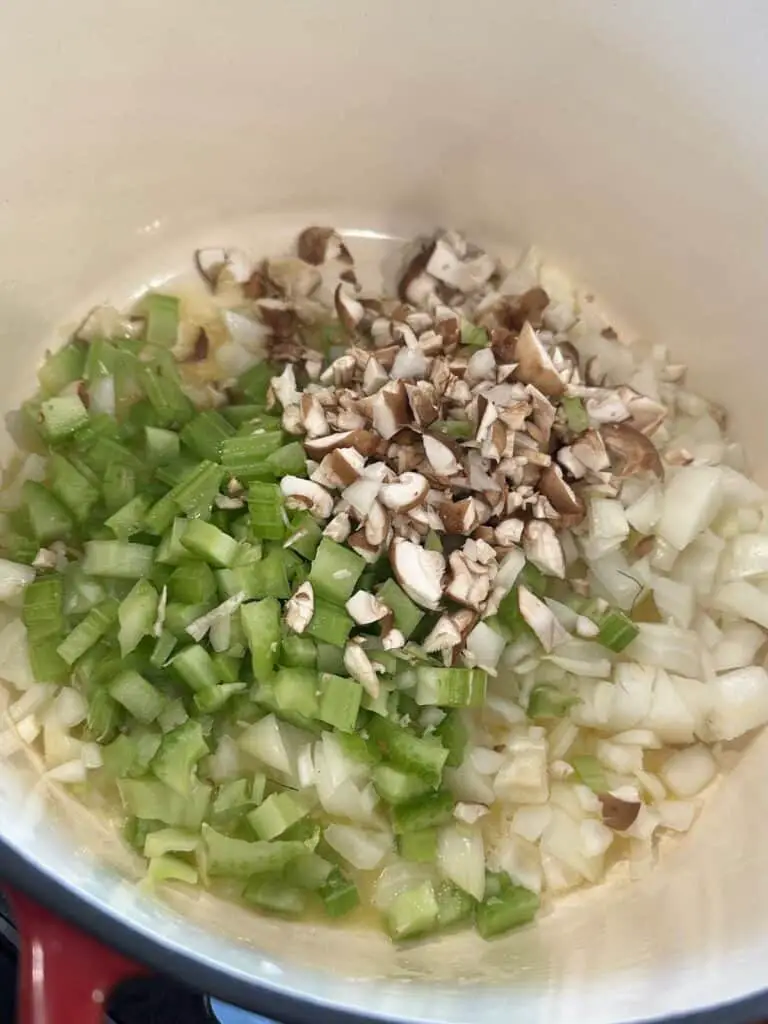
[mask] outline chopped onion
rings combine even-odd
[[[0,633],[0,678],[4,679],[13,684],[17,689],[24,690],[35,684],[35,680],[28,657],[27,638],[26,629],[20,619],[16,619],[4,627]]]
[[[449,825],[441,829],[438,838],[438,866],[441,874],[480,902],[483,898],[485,889],[485,853],[482,835],[478,830],[459,825]]]
[[[382,831],[374,831],[349,825],[331,824],[324,830],[324,839],[330,846],[354,867],[363,870],[371,870],[377,867],[393,847],[393,841],[390,833]]]
[[[81,758],[60,764],[46,772],[45,776],[48,780],[58,782],[64,784],[78,784],[86,781],[87,773],[87,769]]]
[[[687,832],[692,825],[696,815],[696,806],[692,802],[680,800],[661,800],[657,805],[661,826],[679,832]]]
[[[674,752],[662,767],[660,775],[668,789],[678,797],[687,798],[694,796],[706,787],[716,775],[717,765],[708,749],[702,745],[696,745]]]
[[[568,672],[583,677],[606,679],[611,675],[612,666],[610,660],[606,656],[605,648],[594,642],[580,639],[571,639],[557,648],[555,653],[546,656],[546,660]]]
[[[62,687],[47,714],[46,719],[66,730],[72,728],[84,721],[88,713],[88,706],[86,700],[79,691],[71,687]]]
[[[696,633],[670,625],[653,623],[640,623],[638,635],[626,649],[625,654],[642,664],[662,668],[676,673],[694,678],[701,674],[701,646]]]
[[[624,611],[630,611],[642,590],[642,586],[633,574],[633,569],[623,552],[616,550],[591,561],[589,565],[591,581],[599,597],[602,594]]]
[[[84,765],[87,770],[94,770],[100,768],[103,764],[103,758],[101,752],[101,746],[95,742],[83,742],[81,750],[81,759]]]
[[[379,910],[386,911],[400,894],[416,887],[426,881],[434,881],[435,875],[434,867],[428,864],[412,863],[399,860],[386,866],[381,872],[376,882],[374,897],[374,903]]]
[[[663,493],[660,485],[653,484],[645,490],[642,496],[632,503],[626,510],[626,518],[632,528],[642,535],[650,535],[658,522],[662,509]]]
[[[208,761],[208,771],[212,780],[217,783],[233,778],[237,778],[243,768],[242,758],[240,748],[233,738],[223,734],[219,740],[215,751]]]
[[[0,601],[7,601],[18,597],[22,592],[28,583],[34,580],[36,574],[34,568],[28,565],[17,563],[0,558]]]
[[[472,659],[468,664],[474,664],[486,670],[494,671],[506,645],[505,639],[498,633],[484,622],[480,621],[468,635],[465,644],[465,649]]]
[[[98,378],[89,388],[89,408],[91,412],[106,414],[111,416],[115,416],[116,404],[115,381],[112,375]]]
[[[712,740],[732,740],[768,722],[768,674],[763,667],[752,665],[717,676],[711,684],[713,703],[709,724]]]
[[[727,612],[756,623],[764,628],[768,629],[768,594],[763,593],[759,588],[752,584],[742,580],[728,583],[718,589],[714,595],[712,603],[715,608]]]
[[[704,530],[708,527],[718,512],[722,502],[722,490],[725,472],[719,467],[701,466],[683,466],[666,485],[663,499],[662,512],[657,529],[658,535],[678,551],[682,551]]]
[[[600,821],[593,819],[585,819],[580,824],[579,828],[582,851],[587,858],[594,858],[601,857],[611,845],[614,835],[613,831]]]
[[[552,815],[552,808],[547,804],[539,806],[533,805],[518,807],[515,812],[511,824],[512,831],[531,842],[535,842],[539,840],[543,832],[549,823]]]
[[[724,573],[723,577],[725,581],[768,575],[768,534],[752,533],[746,533],[734,538],[727,544],[724,559]]]
[[[692,622],[695,610],[695,597],[693,589],[689,584],[678,582],[667,577],[653,576],[652,589],[654,600],[659,611],[663,617],[672,619],[675,624],[687,630]]]
[[[633,774],[643,769],[643,747],[618,744],[604,740],[598,740],[596,747],[596,755],[599,761],[609,769],[622,774]]]
[[[766,641],[766,634],[754,623],[740,621],[723,627],[721,639],[713,651],[714,668],[719,673],[730,669],[744,667],[752,663],[758,651]]]
[[[36,714],[43,710],[56,693],[56,685],[39,683],[33,685],[27,690],[14,702],[8,707],[8,715],[12,722],[18,723],[28,715]]]

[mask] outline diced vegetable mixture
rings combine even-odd
[[[452,231],[418,242],[408,255],[395,297],[363,291],[347,245],[332,228],[310,227],[299,237],[296,255],[254,263],[238,250],[196,252],[201,295],[149,293],[127,314],[97,309],[39,371],[40,392],[24,404],[13,425],[20,448],[2,488],[0,674],[16,691],[3,716],[0,753],[11,758],[34,744],[52,782],[112,796],[123,810],[125,840],[146,858],[146,884],[225,885],[258,911],[291,917],[320,913],[333,920],[374,910],[396,942],[472,925],[487,940],[530,922],[551,896],[600,879],[622,861],[638,876],[652,864],[660,834],[689,830],[724,745],[768,721],[768,677],[762,663],[768,618],[768,498],[744,472],[742,450],[725,437],[723,411],[685,389],[685,372],[661,346],[622,342],[591,301],[531,254],[511,270]]]

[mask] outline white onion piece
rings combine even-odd
[[[291,777],[295,777],[298,753],[301,747],[307,740],[307,734],[284,722],[279,722],[274,715],[270,714],[247,728],[241,735],[238,741],[241,748],[261,761],[266,765]]]
[[[545,660],[561,668],[565,671],[583,677],[606,679],[611,675],[612,666],[610,660],[605,656],[606,652],[605,648],[589,640],[571,639],[557,648],[555,653],[546,656]]]
[[[503,588],[505,592],[509,591],[515,583],[519,574],[525,566],[525,556],[521,549],[513,549],[505,555],[500,564],[498,572],[494,579],[494,587]]]
[[[17,508],[20,502],[23,484],[29,479],[38,482],[45,481],[47,474],[47,459],[33,452],[25,457],[13,475],[11,482],[0,493],[0,511],[9,511]]]
[[[549,824],[542,835],[541,844],[542,854],[547,853],[553,856],[584,878],[595,883],[602,874],[602,857],[586,856],[582,851],[580,828],[580,823],[574,820],[562,809],[555,807]]]
[[[711,684],[681,676],[670,674],[669,678],[677,694],[685,704],[693,721],[693,728],[696,735],[700,737],[705,737],[708,727],[707,723],[712,710],[713,702],[713,690]]]
[[[654,600],[659,611],[664,618],[672,619],[674,624],[688,630],[692,622],[695,610],[695,597],[693,589],[690,585],[662,576],[653,576],[652,589]]]
[[[756,625],[749,622],[737,622],[723,627],[722,636],[717,646],[713,651],[713,662],[716,672],[723,672],[730,669],[744,667],[752,663],[759,649],[766,641],[766,634]]]
[[[708,599],[714,586],[719,564],[725,545],[723,539],[710,531],[706,531],[682,552],[675,561],[672,573],[673,578],[692,586],[699,597]]]
[[[618,744],[605,740],[598,740],[596,747],[596,755],[599,761],[607,768],[621,774],[633,774],[643,769],[643,747],[623,744]]]
[[[466,756],[459,768],[446,768],[444,774],[445,784],[456,798],[462,802],[492,804],[495,798],[494,788],[487,777],[478,772]]]
[[[701,646],[697,634],[671,625],[652,623],[640,623],[638,635],[626,649],[625,654],[643,665],[659,667],[678,674],[694,678],[701,674]]]
[[[506,645],[505,639],[498,633],[484,622],[480,621],[468,635],[465,644],[465,652],[473,659],[468,663],[493,672],[497,665]]]
[[[28,565],[17,563],[0,558],[0,601],[7,601],[17,597],[22,593],[27,584],[34,580],[36,573],[34,568]]]
[[[643,723],[644,727],[653,730],[665,743],[687,743],[693,741],[696,722],[691,712],[675,686],[669,674],[661,668],[656,674],[651,705]]]
[[[748,533],[735,537],[727,544],[724,558],[725,580],[743,579],[758,576],[768,575],[768,534],[754,533]]]
[[[583,879],[582,875],[547,850],[542,850],[541,857],[541,862],[544,878],[545,888],[555,893],[564,892],[582,883]]]
[[[648,749],[660,749],[662,744],[657,734],[651,730],[637,728],[614,734],[611,738],[611,743],[633,746],[638,746]]]
[[[590,578],[598,593],[603,592],[608,599],[622,610],[630,611],[642,588],[634,577],[632,569],[626,557],[622,551],[613,551],[589,562]]]
[[[115,415],[116,408],[115,379],[111,375],[99,378],[89,389],[89,410],[92,412],[106,414],[111,416]]]
[[[662,487],[656,483],[647,488],[643,495],[631,504],[626,510],[626,518],[631,527],[641,534],[646,535],[651,534],[658,521],[661,514],[663,496]]]
[[[766,493],[757,483],[736,470],[728,466],[722,466],[721,471],[721,483],[724,503],[728,506],[739,508],[751,505],[763,504],[766,500]]]
[[[63,729],[70,729],[84,721],[88,713],[88,705],[81,693],[72,687],[62,687],[47,714],[46,719],[58,725]]]
[[[652,773],[643,770],[635,773],[636,779],[639,785],[649,796],[652,801],[656,801],[663,800],[666,796],[666,790],[660,779]]]
[[[665,489],[661,515],[657,529],[658,535],[678,551],[682,551],[704,530],[708,527],[718,512],[722,502],[723,470],[718,467],[700,466],[683,466],[668,483]]]
[[[222,735],[214,752],[208,760],[208,771],[213,781],[217,783],[236,777],[241,773],[243,766],[240,747],[232,737],[226,735]]]
[[[504,754],[488,748],[482,747],[475,747],[468,752],[468,757],[473,767],[482,775],[494,775],[499,771],[505,760]]]
[[[314,786],[315,782],[315,775],[316,771],[313,756],[313,749],[311,744],[306,744],[300,751],[297,761],[297,772],[300,788],[305,789]]]
[[[763,667],[754,665],[733,670],[725,674],[717,676],[710,685],[713,693],[713,706],[709,721],[712,740],[732,740],[768,722],[768,674]]]
[[[73,760],[81,758],[82,741],[71,736],[59,726],[46,721],[43,730],[43,740],[44,758],[47,765],[51,767]]]
[[[45,774],[46,779],[64,784],[78,784],[86,781],[87,773],[86,767],[82,760],[78,758],[61,764],[48,770]]]
[[[727,583],[715,592],[712,603],[714,607],[722,611],[727,612],[756,623],[764,628],[768,629],[768,595],[752,584],[742,580]]]
[[[686,832],[691,828],[696,815],[696,805],[692,802],[680,800],[662,800],[656,805],[660,818],[660,823],[662,827],[679,832]]]
[[[674,752],[660,770],[660,775],[668,789],[678,797],[687,798],[694,796],[702,790],[710,783],[717,773],[717,765],[707,748],[702,745],[697,745]]]
[[[0,678],[4,679],[13,684],[17,689],[25,690],[36,683],[30,664],[28,654],[26,629],[21,620],[17,619],[5,626],[0,633]]]
[[[625,662],[615,666],[610,717],[611,727],[617,731],[627,730],[644,722],[650,710],[656,673],[655,669],[649,666]]]
[[[38,713],[48,704],[55,694],[56,688],[54,684],[33,684],[27,691],[8,707],[8,715],[11,721],[17,723],[27,716]]]
[[[512,819],[511,828],[514,833],[531,842],[537,842],[551,819],[552,811],[550,805],[530,805],[517,808]]]
[[[442,876],[446,878],[479,901],[483,899],[485,888],[485,853],[482,835],[478,830],[459,825],[450,825],[441,829],[438,838],[438,867]]]
[[[586,858],[594,858],[603,856],[611,844],[614,838],[614,834],[612,830],[596,819],[586,819],[580,823],[579,829],[581,850]]]
[[[499,799],[512,802],[537,804],[546,802],[548,794],[547,757],[546,741],[542,740],[534,740],[529,737],[518,736],[510,739],[507,749],[507,758],[494,779],[494,792]]]
[[[411,863],[399,860],[386,866],[381,872],[376,882],[373,900],[377,908],[382,911],[386,911],[392,904],[396,898],[404,892],[417,887],[425,881],[434,881],[435,877],[434,866],[427,864]]]
[[[382,831],[374,831],[349,825],[331,824],[324,830],[324,839],[330,846],[354,867],[363,870],[371,870],[377,867],[393,847],[393,841],[390,833]]]
[[[103,764],[103,759],[101,751],[101,746],[95,742],[84,742],[81,751],[81,759],[84,765],[87,770],[94,770],[100,768]]]
[[[259,321],[232,310],[224,310],[223,316],[231,341],[235,345],[244,349],[251,353],[261,356],[265,349],[266,343],[272,333],[267,326]]]

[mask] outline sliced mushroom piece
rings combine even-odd
[[[369,513],[373,504],[377,500],[380,489],[391,472],[384,463],[376,463],[365,468],[356,481],[343,491],[343,497],[361,518],[365,518]]]
[[[495,529],[495,540],[497,544],[503,547],[510,547],[519,543],[522,537],[525,524],[522,519],[512,517],[504,520],[497,525]]]
[[[585,516],[585,504],[569,484],[565,480],[561,469],[556,464],[552,464],[544,470],[538,482],[538,488],[541,494],[548,499],[556,512],[565,519],[564,525],[571,526],[577,525]]]
[[[417,347],[401,347],[397,353],[390,369],[390,377],[394,380],[420,380],[427,376],[429,365],[427,356]]]
[[[610,469],[610,461],[603,438],[597,430],[589,429],[577,438],[570,447],[571,454],[587,469],[595,473],[599,473]],[[559,457],[560,453],[558,453],[558,460],[565,465]]]
[[[380,695],[380,683],[373,665],[359,642],[351,641],[345,646],[343,658],[344,665],[351,676],[359,682],[370,696],[375,699]]]
[[[638,816],[642,805],[640,801],[632,801],[624,800],[610,793],[601,793],[597,795],[601,803],[603,823],[615,831],[625,831],[633,825]]]
[[[475,440],[481,444],[488,439],[492,427],[498,418],[498,414],[495,404],[481,395],[478,398],[477,410],[478,408],[478,424],[475,436]]]
[[[547,521],[537,520],[530,520],[525,526],[523,533],[523,549],[527,559],[544,573],[563,579],[565,575],[565,561],[562,547],[553,527]]]
[[[556,411],[554,406],[545,395],[532,385],[528,385],[526,391],[531,400],[532,408],[532,419],[539,432],[541,445],[546,448],[549,444],[551,432],[555,421]]]
[[[294,476],[285,476],[280,481],[281,491],[286,501],[287,508],[295,508],[308,509],[316,518],[326,519],[331,516],[333,509],[333,498],[324,488],[312,481]]]
[[[317,398],[309,392],[304,392],[301,396],[300,405],[302,425],[308,438],[323,437],[331,432],[323,408]]]
[[[449,556],[449,561],[452,577],[446,589],[446,595],[455,601],[475,611],[479,611],[489,594],[491,586],[491,574],[489,569],[471,562],[462,552],[455,551]]]
[[[382,634],[382,646],[384,650],[394,650],[403,648],[405,645],[405,638],[401,631],[395,628],[391,628]]]
[[[495,272],[496,268],[495,260],[487,254],[482,252],[470,259],[462,259],[458,254],[448,238],[444,236],[436,239],[433,249],[425,268],[430,275],[452,288],[465,294],[471,294],[485,285]]]
[[[237,249],[225,249],[215,248],[197,250],[194,257],[196,266],[201,275],[215,293],[219,286],[227,281],[237,284],[243,284],[248,281],[253,269],[252,262],[245,253]]]
[[[437,510],[442,520],[446,533],[451,534],[470,535],[480,523],[480,505],[476,497],[470,496],[459,501],[441,504]]]
[[[335,449],[324,457],[318,468],[310,474],[310,479],[324,487],[335,488],[344,488],[349,486],[357,480],[365,465],[365,458],[352,448]]]
[[[609,389],[595,389],[600,391],[600,394],[590,396],[586,398],[584,404],[591,423],[601,425],[626,421],[631,417],[627,406],[616,391]]]
[[[484,381],[496,381],[496,362],[492,348],[487,347],[479,349],[470,356],[467,366],[464,379],[471,385]]]
[[[281,419],[283,430],[292,435],[300,435],[304,433],[300,407],[297,405],[290,405],[284,409]]]
[[[350,296],[344,285],[340,283],[337,287],[334,294],[334,302],[337,315],[341,323],[348,333],[353,333],[365,317],[365,309],[358,300]]]
[[[402,302],[409,302],[416,306],[425,305],[427,297],[435,295],[436,280],[424,272],[434,249],[434,241],[426,244],[422,242],[415,254],[412,253],[400,277],[397,292]]]
[[[426,496],[429,489],[429,484],[426,478],[419,473],[411,472],[406,472],[393,482],[383,484],[378,495],[379,499],[384,506],[398,512],[408,511],[421,503]]]
[[[436,610],[442,597],[442,584],[445,571],[445,560],[441,552],[429,551],[417,544],[400,538],[395,538],[389,549],[389,556],[396,578],[409,597],[422,607]]]
[[[350,535],[351,531],[351,524],[348,512],[339,512],[330,521],[323,530],[323,534],[338,543],[344,543]]]
[[[422,643],[423,651],[430,653],[452,649],[462,643],[462,633],[450,615],[442,615]]]
[[[350,547],[363,557],[368,564],[372,564],[378,561],[382,550],[380,545],[372,545],[366,538],[364,529],[360,529],[349,536],[347,542]]]
[[[307,439],[304,445],[307,455],[316,460],[320,459],[333,450],[344,447],[350,447],[367,457],[375,454],[379,441],[377,437],[369,431],[363,430],[346,430],[327,435],[321,438]]]
[[[400,430],[411,422],[406,390],[404,384],[400,381],[393,381],[383,386],[372,398],[372,416],[374,429],[385,439],[389,440]]]
[[[389,532],[390,526],[388,517],[380,501],[376,500],[372,504],[364,525],[364,531],[367,542],[374,547],[381,547],[385,542]]]
[[[433,423],[440,416],[440,403],[435,386],[430,381],[420,380],[414,384],[410,383],[405,384],[407,398],[413,415],[414,423],[423,428]]]
[[[461,468],[451,447],[430,434],[423,434],[423,442],[425,455],[436,475],[440,477],[450,477],[460,472]]]
[[[535,386],[542,393],[550,397],[558,397],[564,393],[565,387],[551,359],[530,323],[526,321],[521,330],[515,348],[515,358],[518,364],[516,374],[519,380]]]
[[[612,472],[621,479],[643,472],[652,472],[661,480],[664,476],[664,467],[658,451],[652,441],[643,433],[626,423],[608,424],[600,429],[600,433],[610,457]]]
[[[299,236],[297,244],[298,255],[300,259],[312,265],[317,266],[334,259],[342,258],[345,254],[348,261],[351,262],[348,252],[337,231],[331,227],[312,226],[303,230]]]
[[[363,389],[366,395],[372,395],[380,389],[389,380],[389,376],[376,358],[372,354],[366,363],[363,378]]]
[[[285,620],[287,627],[297,633],[303,633],[309,624],[314,614],[314,591],[311,583],[307,580],[297,589],[287,603],[285,611]]]
[[[387,606],[371,593],[364,590],[359,590],[346,602],[346,609],[355,622],[359,625],[368,625],[384,619],[390,612]]]
[[[502,316],[505,326],[514,331],[520,331],[527,320],[537,327],[541,325],[543,312],[549,304],[549,295],[541,286],[534,286],[522,294],[509,299],[503,307]],[[501,282],[500,291],[504,294],[505,282]],[[518,275],[518,271],[513,271],[513,277]]]
[[[549,652],[556,646],[568,640],[569,635],[559,622],[547,605],[532,593],[527,587],[520,585],[518,589],[519,610],[523,618],[537,636],[545,651]]]
[[[279,376],[271,378],[270,383],[271,390],[284,409],[289,407],[298,405],[300,398],[300,394],[297,388],[294,370],[292,364],[287,364]]]

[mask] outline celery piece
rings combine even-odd
[[[189,640],[187,629],[196,619],[207,613],[210,609],[210,604],[190,605],[171,602],[167,604],[164,626],[165,630],[169,632],[177,639],[185,642]]]
[[[56,395],[69,384],[82,379],[87,349],[86,343],[75,339],[47,356],[45,361],[38,371],[38,379],[41,390],[45,395]]]
[[[107,508],[110,513],[116,512],[130,502],[136,495],[136,475],[132,468],[118,462],[109,464],[104,473],[102,484],[102,491]]]
[[[277,660],[281,633],[281,614],[279,602],[273,598],[267,598],[261,601],[243,604],[240,609],[240,617],[251,654],[253,673],[257,681],[264,681],[271,678]]]
[[[251,784],[248,779],[240,778],[224,782],[217,788],[211,811],[214,819],[221,819],[233,815],[239,816],[252,807],[254,803],[251,793]]]
[[[438,921],[439,909],[432,883],[426,880],[420,885],[402,892],[394,899],[387,912],[387,925],[389,933],[394,940],[399,941],[416,937],[434,929]]]
[[[202,830],[204,862],[209,875],[213,877],[219,876],[248,878],[252,875],[280,871],[293,860],[307,853],[307,847],[301,842],[292,841],[252,842],[226,836],[207,825],[203,825]]]
[[[297,553],[307,560],[313,560],[322,536],[322,528],[309,511],[302,511],[292,517],[287,537],[284,543],[284,547]]]
[[[416,605],[393,579],[388,579],[378,588],[377,595],[380,601],[390,608],[394,616],[396,628],[407,638],[411,635],[423,618],[425,612]]]
[[[234,429],[222,415],[217,410],[207,410],[200,413],[185,426],[180,433],[181,441],[196,455],[200,458],[216,462],[220,459],[222,441],[226,440],[234,434]]]
[[[486,329],[475,325],[468,321],[464,321],[461,326],[461,344],[474,348],[487,347],[490,341],[489,335]]]
[[[310,808],[307,799],[298,794],[288,792],[274,793],[266,798],[261,805],[247,815],[247,819],[249,824],[259,838],[263,840],[272,840],[283,834],[289,828],[308,814]]]
[[[143,524],[143,529],[147,532],[157,536],[164,534],[171,526],[179,510],[172,496],[171,491],[153,504],[146,513]]]
[[[141,884],[150,890],[156,885],[171,881],[180,881],[190,885],[197,885],[199,878],[198,871],[191,865],[177,857],[169,855],[154,857],[150,860],[146,875]]]
[[[221,709],[230,698],[246,690],[248,686],[244,683],[232,682],[234,683],[223,683],[212,688],[206,688],[195,693],[194,702],[197,708],[204,714],[211,714]]]
[[[129,670],[123,672],[115,678],[109,687],[109,692],[113,699],[123,706],[133,717],[142,722],[147,723],[154,721],[163,709],[164,703],[164,697],[148,681],[137,672]]]
[[[313,669],[290,668],[282,667],[277,670],[273,683],[274,699],[277,710],[283,712],[294,712],[311,719],[317,716],[319,711],[318,692],[318,675]]]
[[[103,745],[109,742],[115,735],[120,719],[120,711],[118,706],[105,690],[97,689],[88,699],[88,713],[86,727],[88,738]]]
[[[447,714],[445,718],[436,728],[435,735],[441,741],[448,751],[448,756],[446,760],[446,767],[459,767],[463,760],[469,736],[467,728],[459,712],[453,711]]]
[[[144,433],[146,455],[149,465],[158,466],[170,463],[179,457],[180,451],[180,444],[179,435],[174,431],[159,427],[145,426]]]
[[[189,553],[181,542],[188,525],[188,520],[180,518],[174,518],[170,524],[167,532],[163,536],[157,550],[156,561],[165,565],[175,566],[189,559]]]
[[[425,665],[421,665],[416,668],[417,685],[415,698],[417,703],[422,706],[436,705],[442,707],[482,707],[485,701],[487,681],[487,675],[484,670],[475,668],[447,668]]]
[[[25,480],[21,490],[21,503],[29,518],[32,533],[42,547],[53,541],[66,538],[74,530],[74,522],[68,510],[44,485],[32,480]]]
[[[140,578],[120,604],[117,615],[119,622],[118,640],[122,657],[135,650],[143,637],[152,633],[157,615],[159,596],[149,580]]]
[[[199,783],[194,786],[190,796],[182,796],[156,779],[120,779],[117,783],[122,802],[128,812],[136,817],[141,819],[161,822],[169,826],[194,830],[201,827],[209,806],[212,788],[207,784]]]
[[[372,772],[372,781],[380,797],[390,805],[397,805],[405,803],[429,791],[430,785],[419,776],[402,771],[389,765],[382,764],[376,766]]]
[[[187,473],[172,490],[169,495],[176,506],[191,519],[207,519],[210,515],[215,498],[218,493],[224,478],[224,470],[213,462],[204,461]]]
[[[171,349],[176,343],[178,334],[179,318],[179,299],[175,296],[154,292],[147,295],[142,303],[146,317],[146,327],[145,340],[147,344]]]
[[[342,873],[338,867],[333,867],[326,880],[319,889],[319,894],[323,902],[326,913],[329,917],[335,918],[343,916],[355,909],[360,903],[359,893],[354,883]]]
[[[454,799],[451,793],[439,791],[418,797],[408,802],[395,806],[392,812],[393,826],[396,834],[419,831],[449,823],[452,819],[454,804]]]
[[[187,647],[174,656],[170,663],[180,677],[193,691],[198,692],[218,687],[218,676],[210,654],[202,646],[195,644]]]
[[[36,682],[51,683],[63,683],[68,681],[71,671],[70,666],[59,656],[57,648],[58,644],[56,638],[50,638],[33,642],[29,648],[29,659],[32,672]]]
[[[274,478],[279,479],[288,475],[307,477],[307,461],[303,445],[298,441],[294,441],[282,446],[267,456],[264,462],[265,471],[269,472]]]
[[[83,572],[87,575],[120,579],[130,579],[134,580],[150,575],[154,559],[155,549],[148,545],[120,541],[94,540],[84,543]]]
[[[313,560],[309,579],[315,592],[315,596],[338,605],[344,605],[352,595],[358,580],[365,567],[365,560],[355,552],[323,536]]]
[[[335,870],[333,864],[316,853],[308,852],[289,864],[284,871],[284,879],[289,884],[305,890],[314,891],[322,890],[323,886],[327,883]]]
[[[599,632],[597,638],[598,643],[616,653],[622,652],[639,634],[639,627],[622,611],[618,609],[611,609],[602,616],[599,623]]]
[[[576,755],[571,757],[570,762],[581,782],[597,793],[605,793],[609,790],[604,768],[598,759],[592,755]]]
[[[227,568],[231,566],[238,552],[238,542],[233,538],[212,524],[198,520],[192,520],[188,525],[186,530],[181,538],[181,544],[191,552],[210,564],[220,568]]]
[[[321,674],[320,679],[320,698],[318,718],[342,732],[354,732],[363,694],[362,686],[354,680],[331,674]]]
[[[199,760],[209,752],[203,736],[202,728],[199,722],[190,719],[178,727],[166,733],[163,738],[159,749],[150,766],[152,772],[157,778],[171,789],[183,796],[188,796],[193,787],[193,771]]]
[[[283,637],[280,658],[282,664],[288,667],[303,668],[315,668],[317,663],[317,648],[315,643],[311,638],[291,633]]]
[[[318,671],[340,675],[346,672],[343,657],[343,652],[338,645],[334,645],[318,641],[316,645],[317,657],[317,667]]]
[[[285,533],[285,515],[282,496],[279,486],[272,484],[259,483],[250,486],[248,494],[248,503],[252,529],[255,537],[269,540],[282,540]]]
[[[176,637],[169,631],[164,628],[155,643],[150,658],[150,664],[155,668],[163,668],[167,663],[176,645]]]
[[[305,894],[298,888],[290,886],[284,882],[276,879],[262,879],[254,878],[249,881],[243,893],[244,900],[255,905],[262,911],[286,917],[298,917],[305,911]]]
[[[307,635],[336,647],[343,648],[355,623],[344,609],[316,597],[313,617],[306,629]]]
[[[272,377],[280,373],[280,368],[274,364],[267,362],[260,362],[250,368],[238,378],[237,389],[250,401],[262,405],[266,402],[266,398]]]
[[[471,918],[475,907],[475,902],[469,894],[447,881],[443,881],[436,890],[436,897],[438,905],[438,927],[442,929],[447,928]],[[405,840],[408,836],[403,836],[401,840]]]
[[[27,584],[23,594],[22,620],[26,628],[30,645],[47,638],[59,636],[64,631],[63,602],[63,582],[61,576],[48,576]]]
[[[235,683],[241,678],[242,672],[242,658],[234,657],[223,652],[215,652],[212,656],[212,660],[215,666],[220,683],[231,684]]]
[[[180,386],[175,368],[166,362],[155,361],[150,363],[140,363],[137,373],[137,381],[155,412],[158,425],[164,427],[178,427],[188,422],[195,415],[195,408]]]
[[[401,834],[398,838],[398,849],[401,856],[406,861],[418,863],[434,863],[437,859],[437,845],[438,833],[436,828],[432,827]]]
[[[157,722],[163,733],[167,733],[188,721],[189,717],[185,708],[184,702],[181,698],[177,698],[168,702],[159,716]]]
[[[104,636],[114,623],[118,615],[118,603],[116,599],[110,597],[99,606],[90,610],[86,616],[58,646],[57,651],[60,657],[71,667],[78,659]]]
[[[43,431],[47,439],[52,443],[61,441],[71,436],[88,422],[88,411],[78,395],[58,396],[45,400],[41,404],[40,410]]]
[[[144,845],[144,856],[150,859],[163,856],[168,853],[190,853],[195,851],[200,841],[200,836],[193,832],[175,828],[162,828],[147,834]]]
[[[380,754],[374,744],[368,741],[358,734],[354,733],[338,733],[334,736],[345,756],[352,760],[371,768],[381,762]]]
[[[439,785],[448,755],[448,751],[436,737],[419,737],[400,726],[381,718],[374,718],[368,726],[372,738],[393,764],[404,771],[415,774],[434,786]]]
[[[542,684],[534,687],[530,694],[527,707],[527,714],[529,718],[563,718],[572,706],[580,702],[580,698],[572,694],[566,693],[553,685]]]
[[[87,520],[94,506],[98,502],[100,495],[99,489],[60,454],[53,452],[49,458],[48,466],[50,487],[52,492],[73,515],[78,522],[82,523]]]
[[[564,396],[561,401],[565,414],[568,427],[573,432],[578,434],[582,433],[588,429],[590,424],[589,416],[581,398],[573,396]]]
[[[222,410],[222,415],[230,424],[236,428],[253,420],[258,420],[266,415],[266,410],[264,404],[238,404],[224,407]],[[277,429],[281,429],[281,425],[277,417],[267,417],[270,419],[275,419],[277,423]]]
[[[483,939],[488,939],[506,933],[512,929],[528,923],[534,919],[540,905],[540,900],[538,895],[522,886],[511,884],[504,885],[499,895],[489,895],[476,907],[475,918],[477,930]]]
[[[282,447],[282,432],[269,430],[264,430],[245,436],[228,437],[221,442],[220,451],[220,460],[227,473],[239,480],[246,482],[268,478],[274,475],[271,470],[265,467],[265,459]]]
[[[136,495],[123,506],[114,512],[104,523],[105,527],[111,531],[119,541],[126,540],[143,529],[149,507],[149,500],[143,495]]]

